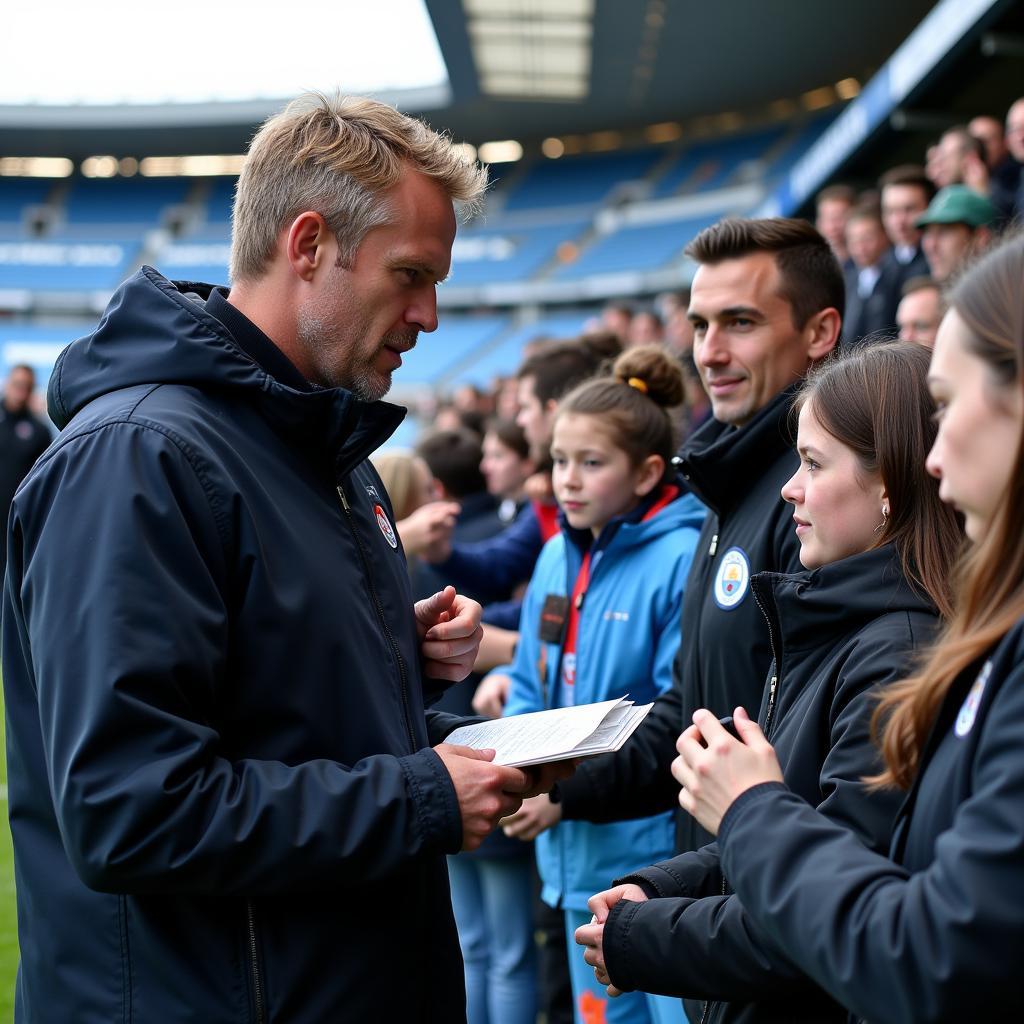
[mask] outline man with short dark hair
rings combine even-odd
[[[448,893],[445,854],[476,845],[543,780],[443,740],[460,720],[423,710],[434,695],[470,670],[479,644],[479,606],[448,589],[414,604],[388,498],[367,457],[393,433],[405,411],[380,401],[405,353],[437,326],[436,286],[448,273],[456,225],[454,200],[477,201],[484,177],[448,140],[382,102],[310,96],[268,120],[253,141],[235,193],[231,290],[192,284],[185,291],[146,266],[120,287],[94,333],[66,348],[51,379],[50,409],[63,432],[22,484],[12,508],[3,633],[11,822],[17,875],[21,960],[15,996],[17,1021],[207,1022],[465,1021],[463,970]]]
[[[727,715],[738,704],[757,709],[771,657],[768,633],[749,588],[750,575],[759,571],[798,572],[800,565],[790,509],[779,492],[800,461],[792,447],[790,407],[793,394],[810,367],[833,351],[839,337],[844,300],[844,280],[834,253],[813,226],[799,219],[726,219],[700,233],[686,251],[699,265],[692,285],[689,315],[694,327],[694,359],[712,403],[712,418],[683,443],[679,468],[696,495],[710,507],[687,583],[681,625],[684,639],[676,665],[674,689],[662,695],[640,728],[618,753],[583,763],[574,777],[551,791],[565,818],[603,822],[643,816],[676,807],[678,788],[667,769],[675,756],[675,740],[697,708],[708,707]],[[679,816],[679,850],[694,850],[708,840],[690,816]]]
[[[883,224],[882,216],[875,206],[865,205],[852,210],[846,224],[847,248],[854,266],[845,273],[846,293],[846,312],[844,317],[843,342],[847,345],[854,344],[866,337],[876,336],[892,330],[899,300],[901,269],[890,257],[891,249]]]
[[[3,396],[0,402],[0,521],[3,531],[3,541],[0,545],[0,581],[6,567],[6,526],[11,503],[18,486],[51,442],[51,435],[44,423],[31,411],[31,401],[35,388],[35,372],[28,364],[18,364],[11,367],[3,388]]]
[[[846,219],[857,201],[857,193],[851,186],[839,183],[828,186],[819,191],[815,198],[816,215],[815,220],[816,228],[829,244],[844,271],[849,264],[849,256],[846,246],[845,231]]]
[[[938,190],[955,184],[966,185],[981,195],[988,195],[989,174],[986,162],[984,145],[970,133],[966,125],[955,125],[944,132],[940,138],[932,167],[933,183]]]
[[[935,190],[923,167],[915,165],[902,165],[891,169],[880,177],[879,183],[882,221],[892,246],[888,262],[895,265],[900,288],[909,279],[929,273],[921,245],[921,234],[914,221],[926,210]]]
[[[1000,212],[1001,221],[1009,221],[1013,217],[1017,191],[1020,186],[1021,167],[1009,152],[1003,123],[998,119],[989,115],[978,115],[969,122],[968,129],[972,136],[981,142],[985,150],[985,160],[989,173],[989,197]]]

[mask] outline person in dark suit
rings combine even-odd
[[[887,259],[899,279],[900,292],[910,279],[929,275],[928,265],[921,246],[921,230],[915,226],[915,219],[925,212],[935,192],[933,185],[920,165],[900,165],[883,174],[879,180],[882,222],[892,247]]]
[[[846,233],[847,246],[854,266],[845,272],[846,294],[846,315],[843,321],[843,345],[850,345],[880,332],[895,332],[895,313],[900,299],[901,275],[895,264],[887,259],[890,247],[879,210],[875,206],[865,205],[852,210],[847,222]]]

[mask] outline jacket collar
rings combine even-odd
[[[663,498],[666,484],[657,488],[628,513],[615,517],[606,524],[596,539],[589,529],[577,529],[570,525],[563,511],[559,510],[558,519],[560,529],[575,548],[582,554],[590,549],[592,556],[609,547],[615,537],[621,532],[623,527],[635,527],[632,532],[634,539],[638,540],[647,532],[641,528],[647,525],[645,521],[649,511]],[[668,503],[667,508],[680,499],[687,491],[680,481],[677,485],[678,492]],[[659,531],[667,521],[662,520],[651,528]],[[650,522],[656,521],[665,509],[660,509]]]
[[[745,425],[738,428],[710,418],[684,444],[678,457],[679,469],[690,488],[700,500],[720,515],[738,502],[749,493],[751,480],[759,478],[778,457],[794,447],[795,440],[790,415],[792,401],[802,382],[798,381],[782,391]]]
[[[89,403],[109,392],[138,385],[176,384],[226,393],[253,404],[274,428],[316,455],[332,460],[339,475],[349,471],[390,437],[406,414],[403,408],[383,402],[364,403],[342,387],[299,391],[275,379],[238,345],[226,327],[204,307],[213,286],[193,283],[175,285],[150,267],[143,267],[116,291],[94,332],[70,344],[60,355],[51,378],[48,395],[51,417],[61,429]]]
[[[938,615],[937,610],[927,596],[911,584],[904,575],[897,552],[890,543],[877,548],[856,554],[813,570],[790,574],[759,572],[752,577],[751,584],[759,605],[787,649],[794,650],[817,647],[854,632],[880,615],[897,611],[915,611]]]

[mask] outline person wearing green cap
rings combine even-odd
[[[951,279],[971,255],[985,251],[992,239],[992,225],[998,217],[998,211],[990,200],[962,184],[954,184],[941,189],[935,196],[925,212],[915,220],[915,226],[923,229],[922,246],[933,280],[943,285]]]

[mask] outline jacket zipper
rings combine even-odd
[[[410,744],[410,752],[416,752],[417,745],[411,719],[406,668],[396,641],[385,617],[383,608],[373,582],[367,553],[355,524],[350,506],[342,486],[338,484],[336,489],[350,530],[355,540],[374,606],[379,622],[398,665],[403,709],[406,728]]]
[[[699,1024],[706,1024],[709,1017],[712,1001],[709,999],[704,1001],[701,1018]],[[720,893],[723,897],[728,895],[728,883],[723,871],[720,889]]]
[[[718,535],[719,534],[715,533],[712,538],[710,544],[708,553],[708,557],[714,557],[716,553],[717,549],[718,541]]]
[[[251,899],[246,903],[250,963],[253,986],[256,1024],[265,1024],[266,1019],[262,981],[259,968],[254,909]]]
[[[781,660],[777,647],[775,634],[772,624],[772,620],[758,594],[756,587],[752,587],[754,598],[768,625],[769,637],[774,663],[774,671],[770,680],[769,689],[769,698],[763,730],[766,739],[770,738],[770,728],[773,717],[778,686],[781,674]]]

